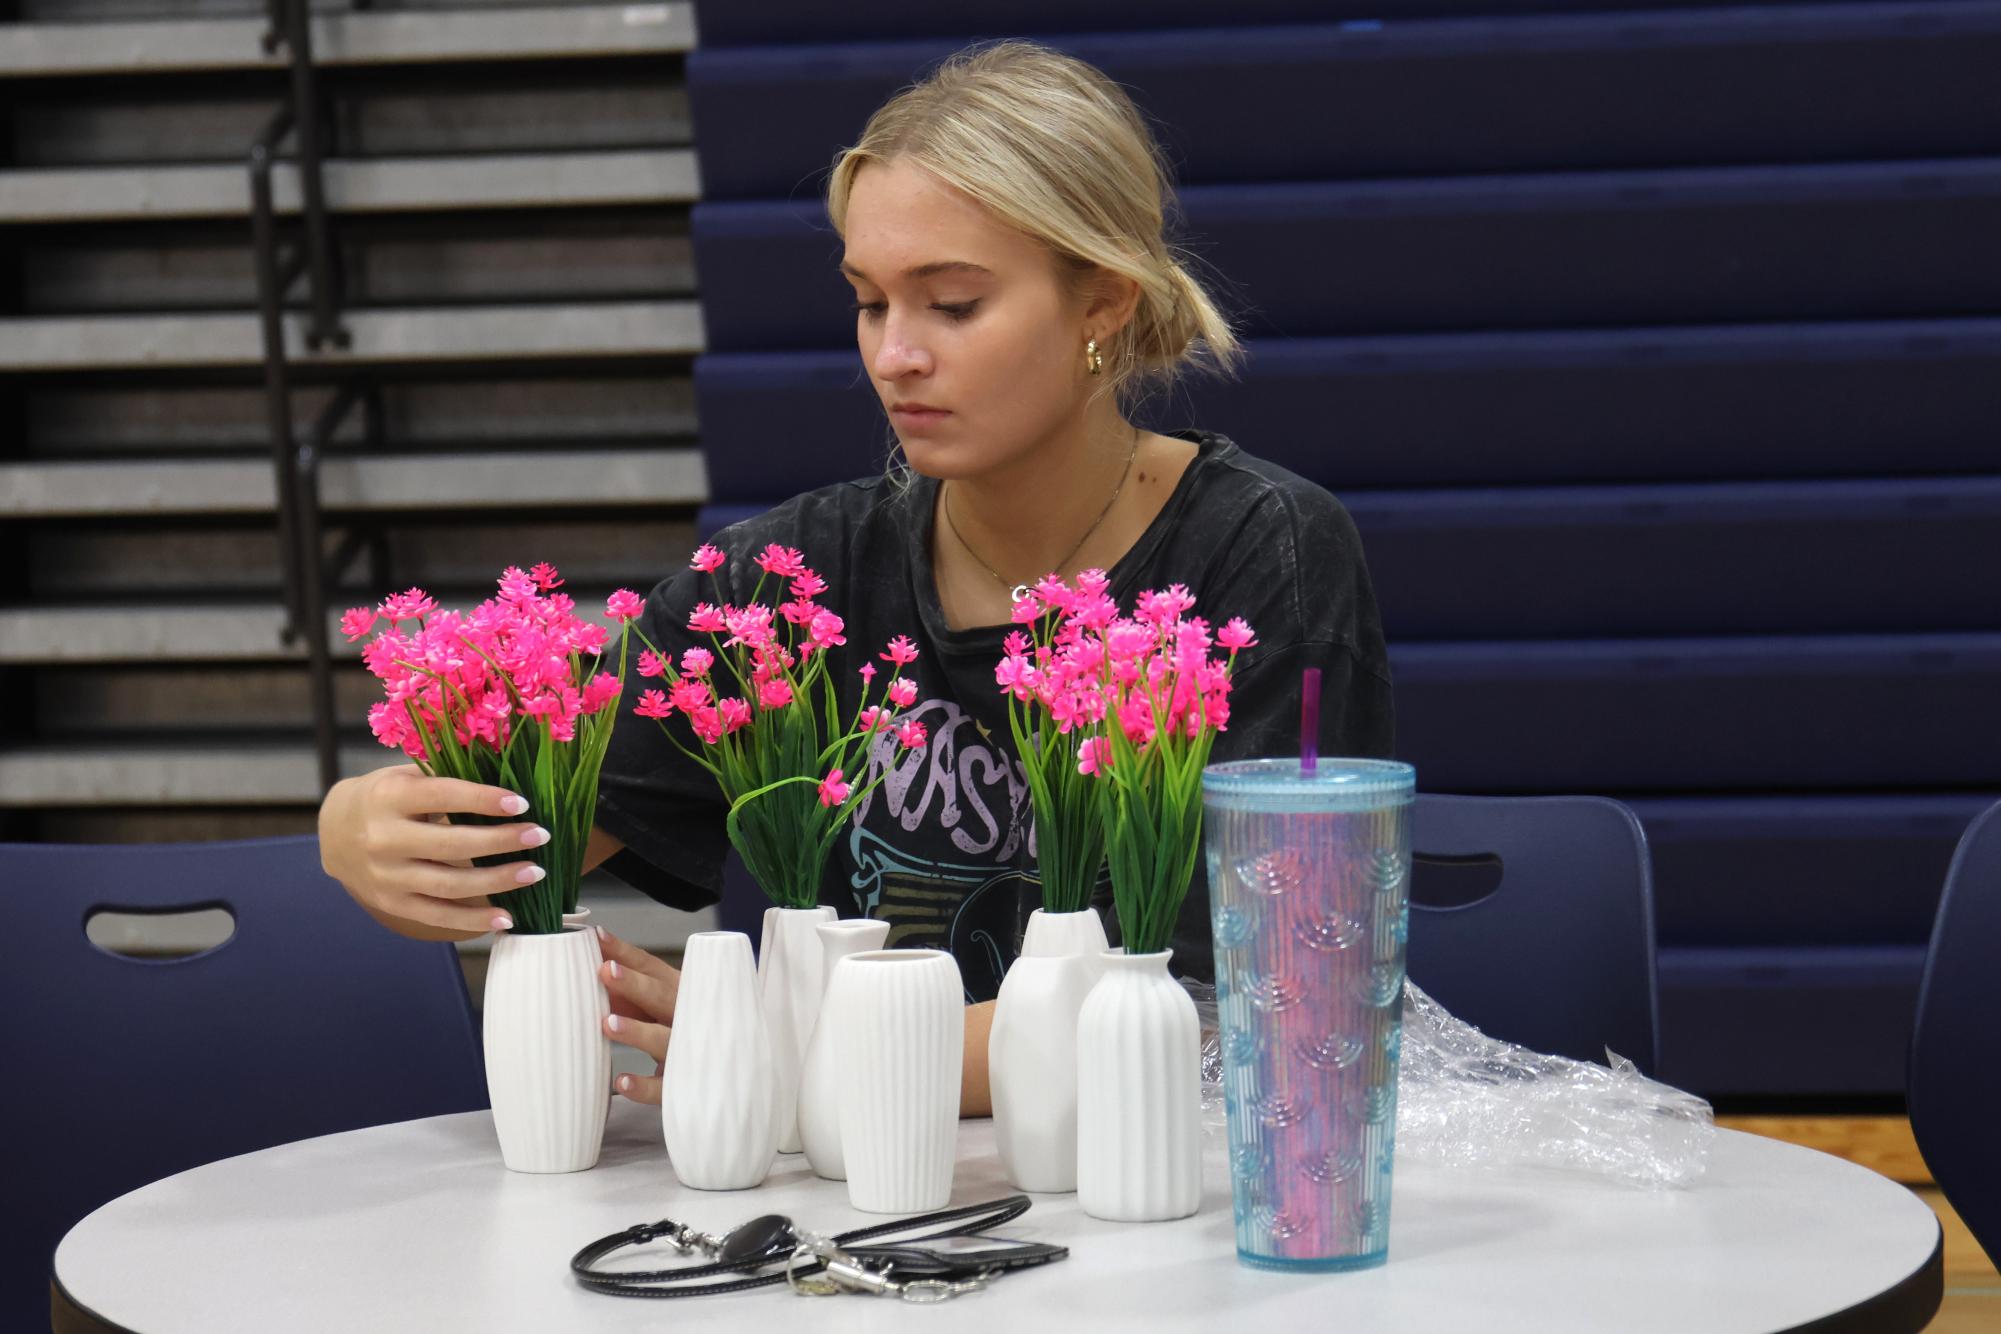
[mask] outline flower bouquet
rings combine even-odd
[[[773,1048],[775,1110],[780,1151],[800,1151],[798,1093],[800,1073],[817,1020],[825,980],[817,925],[836,916],[834,908],[816,906],[828,856],[854,811],[889,772],[864,783],[871,748],[886,738],[905,750],[928,744],[923,723],[898,715],[917,703],[917,684],[901,674],[919,655],[907,636],[895,636],[878,656],[890,669],[879,688],[875,661],[862,663],[857,701],[844,716],[829,653],[846,644],[843,618],[817,601],[828,587],[797,550],[771,543],[753,558],[760,573],[745,605],[706,601],[691,609],[686,628],[710,641],[670,656],[637,629],[645,645],[636,665],[641,677],[661,679],[662,687],[645,690],[633,711],[658,723],[669,742],[712,775],[728,805],[725,829],[751,875],[776,906],[766,911],[758,965],[761,993]],[[692,555],[691,569],[714,576],[727,557],[706,543]],[[758,601],[773,579],[786,600]],[[685,742],[669,722],[677,717],[691,737]]]
[[[1080,580],[1079,590],[1038,586],[1016,617],[1060,616],[1046,658],[1011,654],[1001,669],[1064,681],[1074,728],[1084,733],[1076,748],[1078,773],[1094,780],[1124,951],[1105,955],[1105,970],[1078,1015],[1078,1189],[1083,1209],[1094,1216],[1127,1222],[1184,1217],[1200,1204],[1199,1031],[1192,1001],[1167,970],[1173,933],[1201,848],[1201,776],[1217,733],[1227,727],[1231,673],[1238,652],[1256,641],[1240,617],[1213,634],[1206,620],[1188,617],[1196,600],[1181,584],[1140,594],[1131,617],[1122,617],[1100,582]]]
[[[506,787],[525,797],[550,840],[526,855],[545,872],[537,882],[494,897],[515,924],[496,938],[488,964],[482,1010],[483,1044],[493,1118],[504,1161],[517,1172],[563,1172],[592,1167],[600,1154],[611,1056],[601,1023],[610,1006],[596,975],[600,960],[596,933],[564,926],[564,914],[575,911],[583,860],[595,813],[598,776],[618,711],[630,624],[643,605],[628,589],[610,595],[605,615],[620,626],[617,672],[601,671],[611,635],[603,625],[579,619],[555,569],[540,563],[527,572],[511,566],[500,577],[498,594],[467,613],[443,610],[419,588],[346,613],[341,627],[352,641],[387,622],[361,655],[387,695],[367,715],[378,740],[409,755],[426,774]],[[512,853],[480,862],[520,860]]]

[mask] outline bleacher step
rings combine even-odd
[[[433,453],[399,456],[344,454],[327,457],[321,468],[321,508],[332,512],[453,511],[522,507],[694,506],[707,499],[706,467],[699,451],[679,445],[648,448],[464,455]],[[0,463],[0,514],[20,518],[187,514],[270,514],[275,508],[275,471],[269,459],[248,456],[207,460]]]
[[[304,740],[155,744],[34,744],[0,751],[0,807],[181,806],[262,806],[317,805],[321,797],[315,753]],[[374,743],[351,743],[341,747],[340,764],[344,777],[400,762],[400,754]]]
[[[302,316],[287,318],[288,354],[297,362],[337,365],[507,361],[589,357],[690,356],[703,351],[705,338],[700,305],[690,300],[357,310],[341,317],[352,338],[348,351],[307,351]],[[258,317],[250,313],[142,315],[0,320],[0,372],[229,368],[252,369],[264,364]]]
[[[688,52],[695,44],[693,6],[685,0],[668,3],[524,8],[478,8],[424,12],[327,14],[314,18],[312,34],[315,63],[334,67],[428,63],[472,63],[513,60],[576,59]],[[286,53],[266,54],[260,41],[267,25],[262,18],[193,18],[168,21],[25,23],[0,26],[0,78],[202,72],[275,68],[285,63]]]
[[[699,197],[698,167],[693,149],[662,149],[618,152],[520,154],[327,161],[324,175],[328,207],[338,213],[429,212],[452,210],[584,207],[692,202]],[[63,222],[246,217],[250,211],[247,173],[241,163],[40,169],[0,172],[0,223],[22,224]],[[282,214],[298,213],[301,204],[296,164],[281,161],[273,175],[275,209]]]

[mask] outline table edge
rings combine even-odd
[[[139,1334],[127,1327],[108,1321],[74,1297],[57,1276],[51,1259],[49,1280],[51,1296],[51,1334]]]
[[[1924,1330],[1941,1308],[1944,1292],[1943,1226],[1935,1218],[1936,1239],[1929,1257],[1898,1283],[1848,1308],[1787,1329],[1777,1334],[1884,1334],[1887,1330],[1917,1334]]]

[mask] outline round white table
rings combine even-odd
[[[800,1155],[781,1156],[767,1184],[753,1192],[711,1193],[682,1188],[668,1167],[654,1111],[616,1099],[599,1166],[578,1174],[533,1177],[504,1170],[487,1112],[424,1119],[308,1140],[202,1166],[136,1190],[98,1209],[69,1231],[53,1258],[59,1296],[113,1328],[152,1334],[235,1331],[531,1331],[658,1330],[666,1320],[698,1319],[704,1328],[752,1330],[807,1313],[818,1330],[943,1329],[1016,1333],[1033,1324],[1217,1332],[1223,1319],[1249,1317],[1270,1327],[1555,1333],[1561,1331],[1919,1330],[1936,1310],[1941,1292],[1940,1226],[1915,1194],[1870,1171],[1814,1151],[1734,1132],[1718,1132],[1705,1179],[1691,1189],[1651,1192],[1565,1172],[1470,1173],[1398,1163],[1388,1265],[1351,1274],[1293,1275],[1253,1271],[1235,1260],[1227,1169],[1212,1137],[1201,1212],[1181,1222],[1119,1226],[1084,1217],[1073,1196],[1042,1196],[1005,1234],[1069,1245],[1069,1260],[1004,1277],[989,1291],[953,1300],[948,1315],[874,1297],[804,1298],[780,1288],[667,1302],[613,1298],[579,1288],[566,1264],[586,1241],[665,1216],[715,1233],[770,1211],[830,1233],[881,1220],[849,1209],[843,1185],[813,1178]],[[954,1204],[1007,1196],[988,1121],[963,1122]],[[684,1262],[660,1243],[623,1252],[605,1267],[652,1268]]]

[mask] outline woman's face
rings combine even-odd
[[[1088,399],[1083,352],[1086,337],[1086,302],[1060,281],[1055,256],[1041,243],[999,222],[968,197],[917,166],[896,160],[870,163],[857,173],[850,193],[842,270],[856,292],[858,345],[866,367],[913,469],[938,479],[973,477],[1026,457],[1076,417]]]

